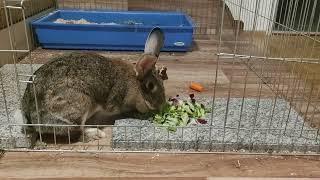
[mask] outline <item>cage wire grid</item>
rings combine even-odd
[[[320,5],[319,1],[304,0],[302,4],[292,0],[286,2],[278,0],[262,1],[236,0],[215,1],[205,0],[201,1],[181,0],[159,1],[140,1],[131,9],[128,4],[135,1],[92,1],[58,0],[56,6],[60,8],[85,9],[140,10],[169,10],[182,11],[195,16],[197,25],[195,34],[202,35],[195,38],[211,37],[217,44],[217,51],[211,54],[216,57],[215,75],[212,79],[212,86],[213,96],[199,100],[211,108],[211,112],[206,115],[209,124],[196,126],[178,127],[176,133],[170,133],[160,126],[155,126],[147,120],[125,119],[117,121],[115,125],[109,126],[98,125],[96,129],[104,127],[106,132],[110,135],[109,140],[98,140],[92,143],[78,142],[72,142],[72,136],[70,130],[64,143],[60,143],[55,133],[56,128],[65,126],[69,129],[79,125],[41,124],[40,116],[38,111],[38,124],[26,124],[22,122],[14,122],[13,113],[17,108],[27,83],[33,83],[28,80],[40,65],[33,64],[31,56],[30,39],[25,33],[26,49],[17,49],[13,33],[11,9],[19,10],[23,15],[24,28],[26,33],[28,27],[26,20],[24,1],[14,5],[8,5],[8,1],[3,1],[11,50],[0,50],[0,53],[12,53],[13,65],[6,69],[2,68],[0,75],[2,114],[0,124],[7,133],[1,137],[1,145],[3,149],[14,151],[67,151],[90,152],[157,152],[220,153],[253,153],[318,154],[320,150],[319,139],[319,88],[317,84],[318,73],[307,68],[319,66],[319,27],[320,21],[317,9]],[[50,136],[52,143],[42,144],[32,148],[24,147],[24,141],[28,141],[27,127],[31,126],[39,128],[39,139],[41,143],[45,135],[41,133],[41,128],[53,127],[54,133]],[[229,63],[230,69],[229,82],[226,87],[226,97],[218,97],[217,92],[219,88],[218,79],[219,68],[225,63]],[[28,53],[29,65],[17,65],[17,53]],[[238,86],[240,73],[241,93],[235,97],[234,88]],[[250,89],[252,81],[256,81],[255,92]],[[246,66],[244,70],[237,70],[238,65]],[[216,15],[210,15],[210,11],[217,9]],[[157,9],[151,8],[152,3],[157,4]],[[266,89],[270,91],[269,95],[263,94]],[[21,129],[20,138],[15,137]],[[258,78],[252,80],[252,73]],[[203,12],[199,13],[202,8],[208,8]],[[15,80],[14,85],[7,83]],[[8,77],[7,72],[13,72]],[[208,7],[208,3],[213,7]],[[216,21],[211,23],[207,21]]]

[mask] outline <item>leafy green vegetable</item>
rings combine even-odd
[[[169,100],[164,107],[160,112],[154,115],[153,120],[154,123],[161,125],[165,127],[170,131],[176,131],[178,126],[187,126],[191,119],[197,119],[202,120],[198,122],[205,125],[206,121],[205,122],[204,117],[209,111],[205,107],[203,104],[200,104],[195,101],[194,96],[192,93],[190,96],[190,101],[186,100],[184,101],[180,99],[178,95],[174,98],[170,98]]]

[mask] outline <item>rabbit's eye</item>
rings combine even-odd
[[[156,90],[156,88],[154,84],[150,82],[151,83],[147,83],[147,89],[151,91],[151,92],[155,92]]]
[[[149,90],[153,90],[154,86],[153,83],[148,83],[148,88]]]

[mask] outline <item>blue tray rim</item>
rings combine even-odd
[[[38,26],[38,27],[43,25],[50,26],[71,27],[108,27],[131,28],[135,28],[133,27],[140,28],[145,28],[149,29],[154,27],[156,26],[148,25],[118,25],[98,24],[58,24],[51,22],[43,22],[51,16],[52,16],[57,13],[62,12],[92,12],[92,13],[96,12],[111,13],[115,13],[120,12],[118,13],[135,14],[139,13],[150,14],[161,14],[165,13],[171,15],[184,15],[187,21],[190,26],[183,26],[178,28],[181,29],[188,30],[192,29],[192,31],[195,27],[194,23],[191,17],[188,15],[182,12],[178,12],[170,11],[167,12],[163,11],[125,11],[95,10],[84,10],[80,9],[80,10],[76,9],[68,10],[62,9],[58,9],[54,11],[39,18],[30,23],[34,26]],[[163,26],[159,25],[157,26],[162,28],[160,29],[174,29],[179,26]]]

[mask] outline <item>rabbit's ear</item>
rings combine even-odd
[[[140,60],[136,63],[135,68],[136,74],[138,79],[141,80],[145,77],[146,74],[155,68],[155,65],[157,61],[157,58],[155,56],[149,55],[143,55]]]
[[[165,37],[163,31],[159,28],[157,27],[153,29],[152,30],[149,35],[147,39],[145,44],[145,48],[144,52],[145,54],[149,54],[154,56],[159,57],[160,52],[164,44]]]
[[[167,69],[167,67],[163,66],[161,67],[156,67],[157,72],[163,81],[164,80],[168,80]]]

